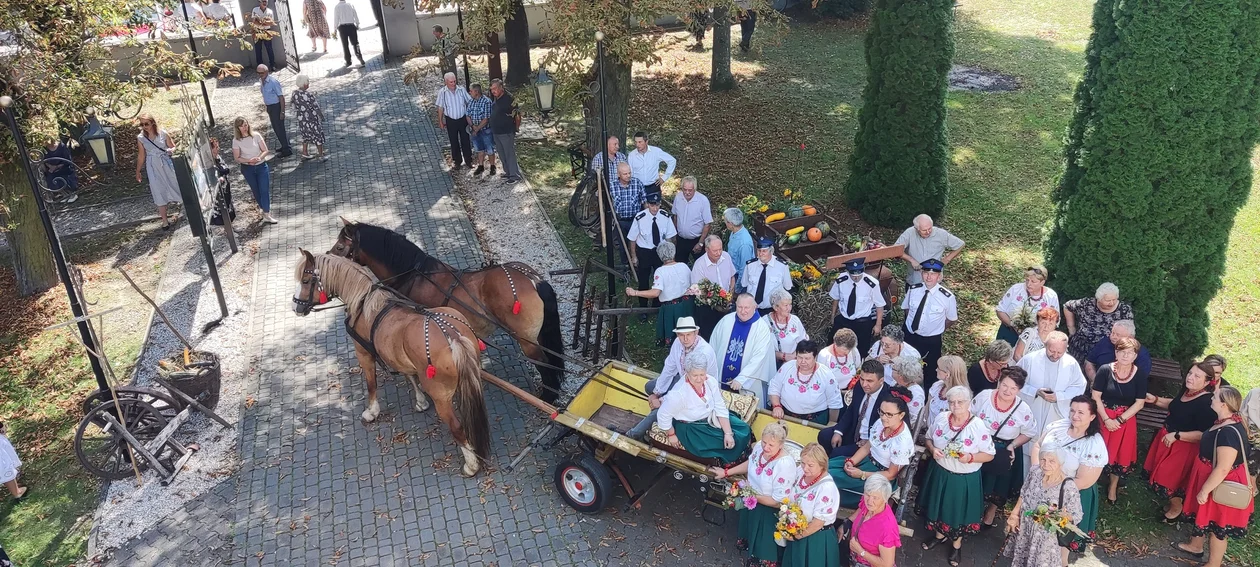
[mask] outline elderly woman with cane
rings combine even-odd
[[[756,505],[739,510],[739,529],[736,547],[747,554],[747,560],[757,565],[777,564],[780,550],[773,537],[778,517],[779,506],[788,496],[789,486],[799,475],[795,458],[783,448],[787,437],[787,429],[781,423],[770,423],[763,428],[759,442],[753,446],[748,460],[727,468],[709,467],[715,478],[722,479],[732,475],[746,475],[748,485],[755,493]]]

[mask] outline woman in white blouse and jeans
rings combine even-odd
[[[799,475],[795,457],[783,448],[788,435],[786,429],[781,423],[770,423],[763,428],[759,442],[754,445],[747,461],[728,468],[711,467],[710,471],[718,480],[733,475],[746,475],[746,483],[755,493],[756,506],[746,506],[739,511],[739,529],[736,547],[746,553],[746,558],[758,565],[778,562],[780,549],[775,542],[773,534],[777,525],[779,504],[789,495],[789,488]]]
[[[274,224],[279,221],[271,215],[270,171],[266,160],[269,156],[268,148],[261,135],[253,131],[249,122],[243,117],[237,117],[234,122],[232,147],[235,161],[241,165],[242,174],[250,187],[254,197],[263,215],[263,223]]]
[[[667,443],[674,448],[682,449],[699,458],[716,458],[725,463],[734,462],[741,457],[748,444],[751,434],[749,426],[737,416],[731,415],[722,396],[718,379],[708,374],[708,359],[699,353],[692,352],[684,362],[686,386],[678,385],[665,395],[657,414],[657,425],[667,436]]]

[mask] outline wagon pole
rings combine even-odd
[[[120,267],[118,270],[135,291],[151,305],[159,316],[176,337],[185,345],[185,355],[194,348],[191,342],[175,327],[157,304],[148,295],[143,292],[124,269]]]

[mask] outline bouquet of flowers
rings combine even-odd
[[[1087,536],[1072,522],[1070,517],[1056,505],[1043,503],[1032,509],[1025,511],[1023,515],[1051,533],[1057,535],[1069,530],[1083,538]]]
[[[732,298],[730,292],[723,290],[719,284],[707,280],[703,280],[696,284],[690,287],[687,293],[694,296],[697,304],[709,307],[715,311],[722,312],[729,310]]]
[[[788,266],[790,275],[793,281],[794,287],[799,288],[808,293],[810,293],[820,290],[824,285],[828,285],[835,279],[836,273],[825,272],[817,265],[813,263],[809,263],[801,264],[789,261]]]
[[[750,224],[753,213],[764,213],[770,210],[770,204],[764,201],[754,195],[747,195],[734,206],[738,208],[744,213],[747,220],[745,222]]]
[[[957,459],[961,457],[963,453],[962,449],[963,447],[961,442],[957,441],[952,441],[944,447],[943,451],[948,458],[953,458]]]
[[[782,547],[786,546],[787,537],[797,538],[804,534],[808,526],[809,522],[798,504],[785,498],[780,508],[778,520],[774,534],[774,538],[777,544]]]
[[[758,504],[756,497],[757,493],[751,487],[746,480],[741,480],[735,482],[730,485],[725,502],[727,507],[736,510],[751,509],[755,508]]]
[[[1037,321],[1035,312],[1025,303],[1018,312],[1014,314],[1011,318],[1012,327],[1021,333],[1025,329],[1037,326]]]

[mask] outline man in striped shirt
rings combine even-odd
[[[475,157],[476,171],[470,171],[469,176],[481,175],[485,169],[483,162],[487,156],[490,166],[489,177],[496,175],[495,154],[492,130],[489,123],[492,107],[492,102],[489,97],[483,96],[481,84],[475,83],[470,86],[471,99],[467,106],[467,112],[471,128],[471,140],[473,148],[477,153]]]
[[[467,106],[472,99],[465,89],[456,83],[456,75],[452,72],[447,72],[444,77],[445,84],[436,94],[436,103],[438,114],[438,127],[447,131],[451,149],[452,173],[458,170],[466,163],[470,170],[473,164],[467,112]]]
[[[596,154],[591,163],[591,170],[598,173],[602,167],[606,175],[607,186],[612,187],[618,179],[618,166],[622,163],[627,163],[627,156],[623,153],[619,152],[619,138],[615,136],[610,136],[607,141],[606,151]],[[612,156],[605,166],[604,155]]]

